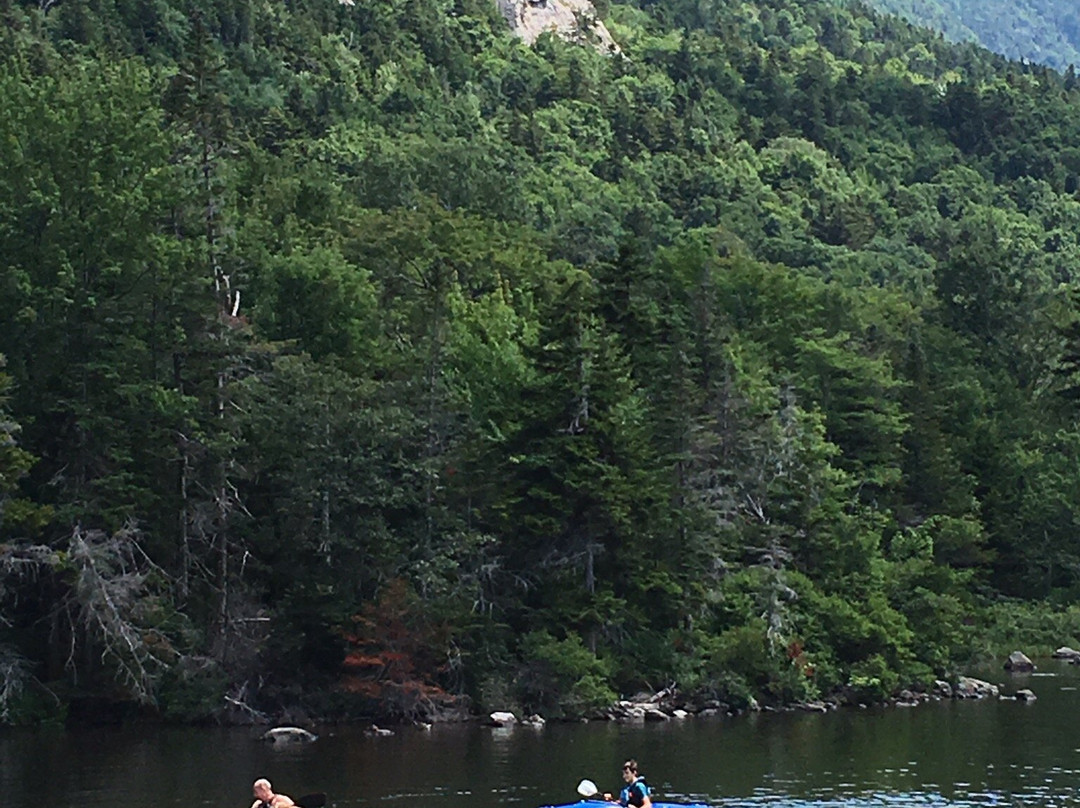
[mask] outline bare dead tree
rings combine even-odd
[[[31,680],[31,666],[28,660],[9,646],[0,645],[0,723],[9,723],[11,719],[11,711],[13,706],[21,696],[26,686]]]
[[[55,550],[45,545],[10,545],[0,545],[0,598],[16,594],[17,584],[23,582],[32,582],[44,571],[50,569],[58,563],[59,557]],[[0,614],[0,623],[6,622]]]
[[[75,527],[62,549],[43,545],[15,544],[0,546],[0,598],[6,605],[17,604],[26,593],[39,588],[41,579],[54,578],[62,591],[49,616],[54,626],[66,625],[67,668],[74,678],[79,678],[79,651],[96,653],[101,663],[136,700],[152,704],[157,680],[169,665],[185,658],[156,626],[167,602],[164,596],[175,583],[141,548],[139,531],[132,525],[112,534]],[[0,722],[8,720],[13,705],[33,678],[31,664],[14,649],[0,644]],[[0,614],[0,625],[7,622]]]
[[[200,18],[194,18],[187,56],[172,79],[164,103],[181,138],[175,159],[190,172],[191,207],[185,211],[194,234],[200,232],[204,248],[204,271],[211,284],[213,308],[198,335],[203,342],[201,360],[193,364],[193,380],[183,378],[184,355],[176,358],[176,382],[180,389],[198,390],[212,407],[214,422],[202,424],[210,440],[178,432],[181,558],[185,567],[177,591],[183,597],[189,596],[199,582],[206,584],[214,599],[213,635],[219,649],[227,646],[235,575],[230,559],[239,549],[231,527],[235,513],[243,509],[233,480],[237,470],[230,450],[213,439],[230,435],[234,408],[233,382],[247,374],[247,329],[241,310],[241,293],[238,283],[239,262],[232,248],[234,233],[230,218],[235,208],[234,192],[222,167],[233,150],[231,119],[223,85],[225,66]],[[207,552],[194,552],[194,543],[204,543]],[[199,385],[212,381],[212,389]],[[193,580],[192,573],[199,573],[200,581]]]
[[[101,661],[138,701],[152,704],[157,677],[180,655],[165,636],[151,625],[153,615],[161,606],[160,598],[150,583],[151,576],[167,582],[169,577],[151,562],[140,546],[138,532],[133,526],[109,535],[99,531],[86,531],[78,527],[72,531],[67,550],[67,562],[75,571],[74,584],[57,607],[68,619],[73,628],[72,636],[90,644],[99,655]],[[77,640],[68,657],[68,666],[74,671]]]
[[[765,579],[762,589],[758,594],[761,611],[760,616],[766,621],[766,636],[771,650],[775,651],[786,643],[791,633],[791,604],[798,599],[797,593],[786,583],[785,571],[791,560],[791,554],[779,537],[771,536],[765,547],[760,549],[758,567],[763,569]]]
[[[258,723],[266,723],[270,721],[270,716],[265,713],[254,708],[248,702],[252,695],[249,691],[249,682],[247,681],[233,687],[231,691],[224,696],[225,702],[239,710],[250,719]],[[261,682],[253,688],[253,692],[257,693],[261,687]]]
[[[56,562],[57,556],[50,548],[40,545],[19,546],[5,545],[0,548],[0,600],[17,600],[18,582],[33,582],[43,570]],[[32,667],[29,661],[10,646],[0,644],[0,723],[10,723],[12,709],[32,679]],[[8,625],[9,621],[0,612],[0,625]]]

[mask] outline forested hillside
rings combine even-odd
[[[975,41],[996,52],[1014,59],[1027,59],[1063,70],[1070,66],[1080,64],[1080,6],[1069,0],[870,0],[870,5],[887,12],[898,14],[914,23],[938,30],[954,41]]]
[[[951,673],[978,653],[1078,643],[1076,612],[1060,611],[1080,594],[1077,274],[1080,260],[1080,93],[1073,80],[823,0],[652,0],[599,6],[621,56],[544,37],[532,48],[513,38],[490,0],[98,0],[82,3],[0,1],[0,353],[6,357],[0,413],[0,718],[16,722],[60,716],[85,695],[142,701],[174,719],[266,714],[297,706],[319,716],[422,715],[448,703],[580,715],[640,688],[670,685],[736,706],[838,693],[865,700]]]

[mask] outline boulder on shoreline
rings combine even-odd
[[[1023,653],[1017,650],[1011,653],[1004,664],[1004,668],[1011,672],[1029,672],[1035,670],[1036,667],[1032,660]]]
[[[496,711],[489,714],[488,726],[499,727],[514,726],[519,722],[514,713],[507,711]]]
[[[995,698],[999,697],[1000,691],[997,686],[985,681],[971,677],[961,676],[958,680],[954,693],[955,697],[965,699],[978,699],[990,697]]]
[[[276,727],[266,731],[261,737],[261,740],[273,743],[275,745],[283,745],[306,744],[316,741],[318,736],[306,730],[298,727]]]

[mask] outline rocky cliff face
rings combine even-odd
[[[606,52],[618,54],[619,48],[604,25],[597,17],[595,9],[589,0],[497,0],[499,9],[517,35],[531,45],[543,32],[550,31],[567,40],[592,45]]]

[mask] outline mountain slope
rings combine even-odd
[[[0,1],[0,352],[7,360],[0,386],[0,656],[1,694],[35,694],[43,711],[79,689],[121,690],[189,719],[233,706],[270,712],[293,698],[310,714],[414,716],[462,693],[484,706],[577,715],[660,681],[736,706],[836,694],[880,699],[902,683],[933,681],[982,648],[1004,601],[1013,626],[1045,626],[1024,640],[1056,647],[1080,630],[1074,619],[1021,621],[1042,602],[1074,603],[1080,588],[1080,435],[1074,402],[1080,385],[1080,91],[1068,77],[829,0],[653,0],[597,6],[622,55],[543,36],[524,44],[490,0],[378,0],[253,3],[246,0],[96,0],[92,3]],[[43,699],[34,679],[62,695]]]
[[[881,10],[899,15],[914,23],[938,30],[954,41],[976,41],[989,49],[1015,59],[1023,58],[1060,69],[1080,63],[1080,7],[1070,0],[870,0],[871,5]]]

